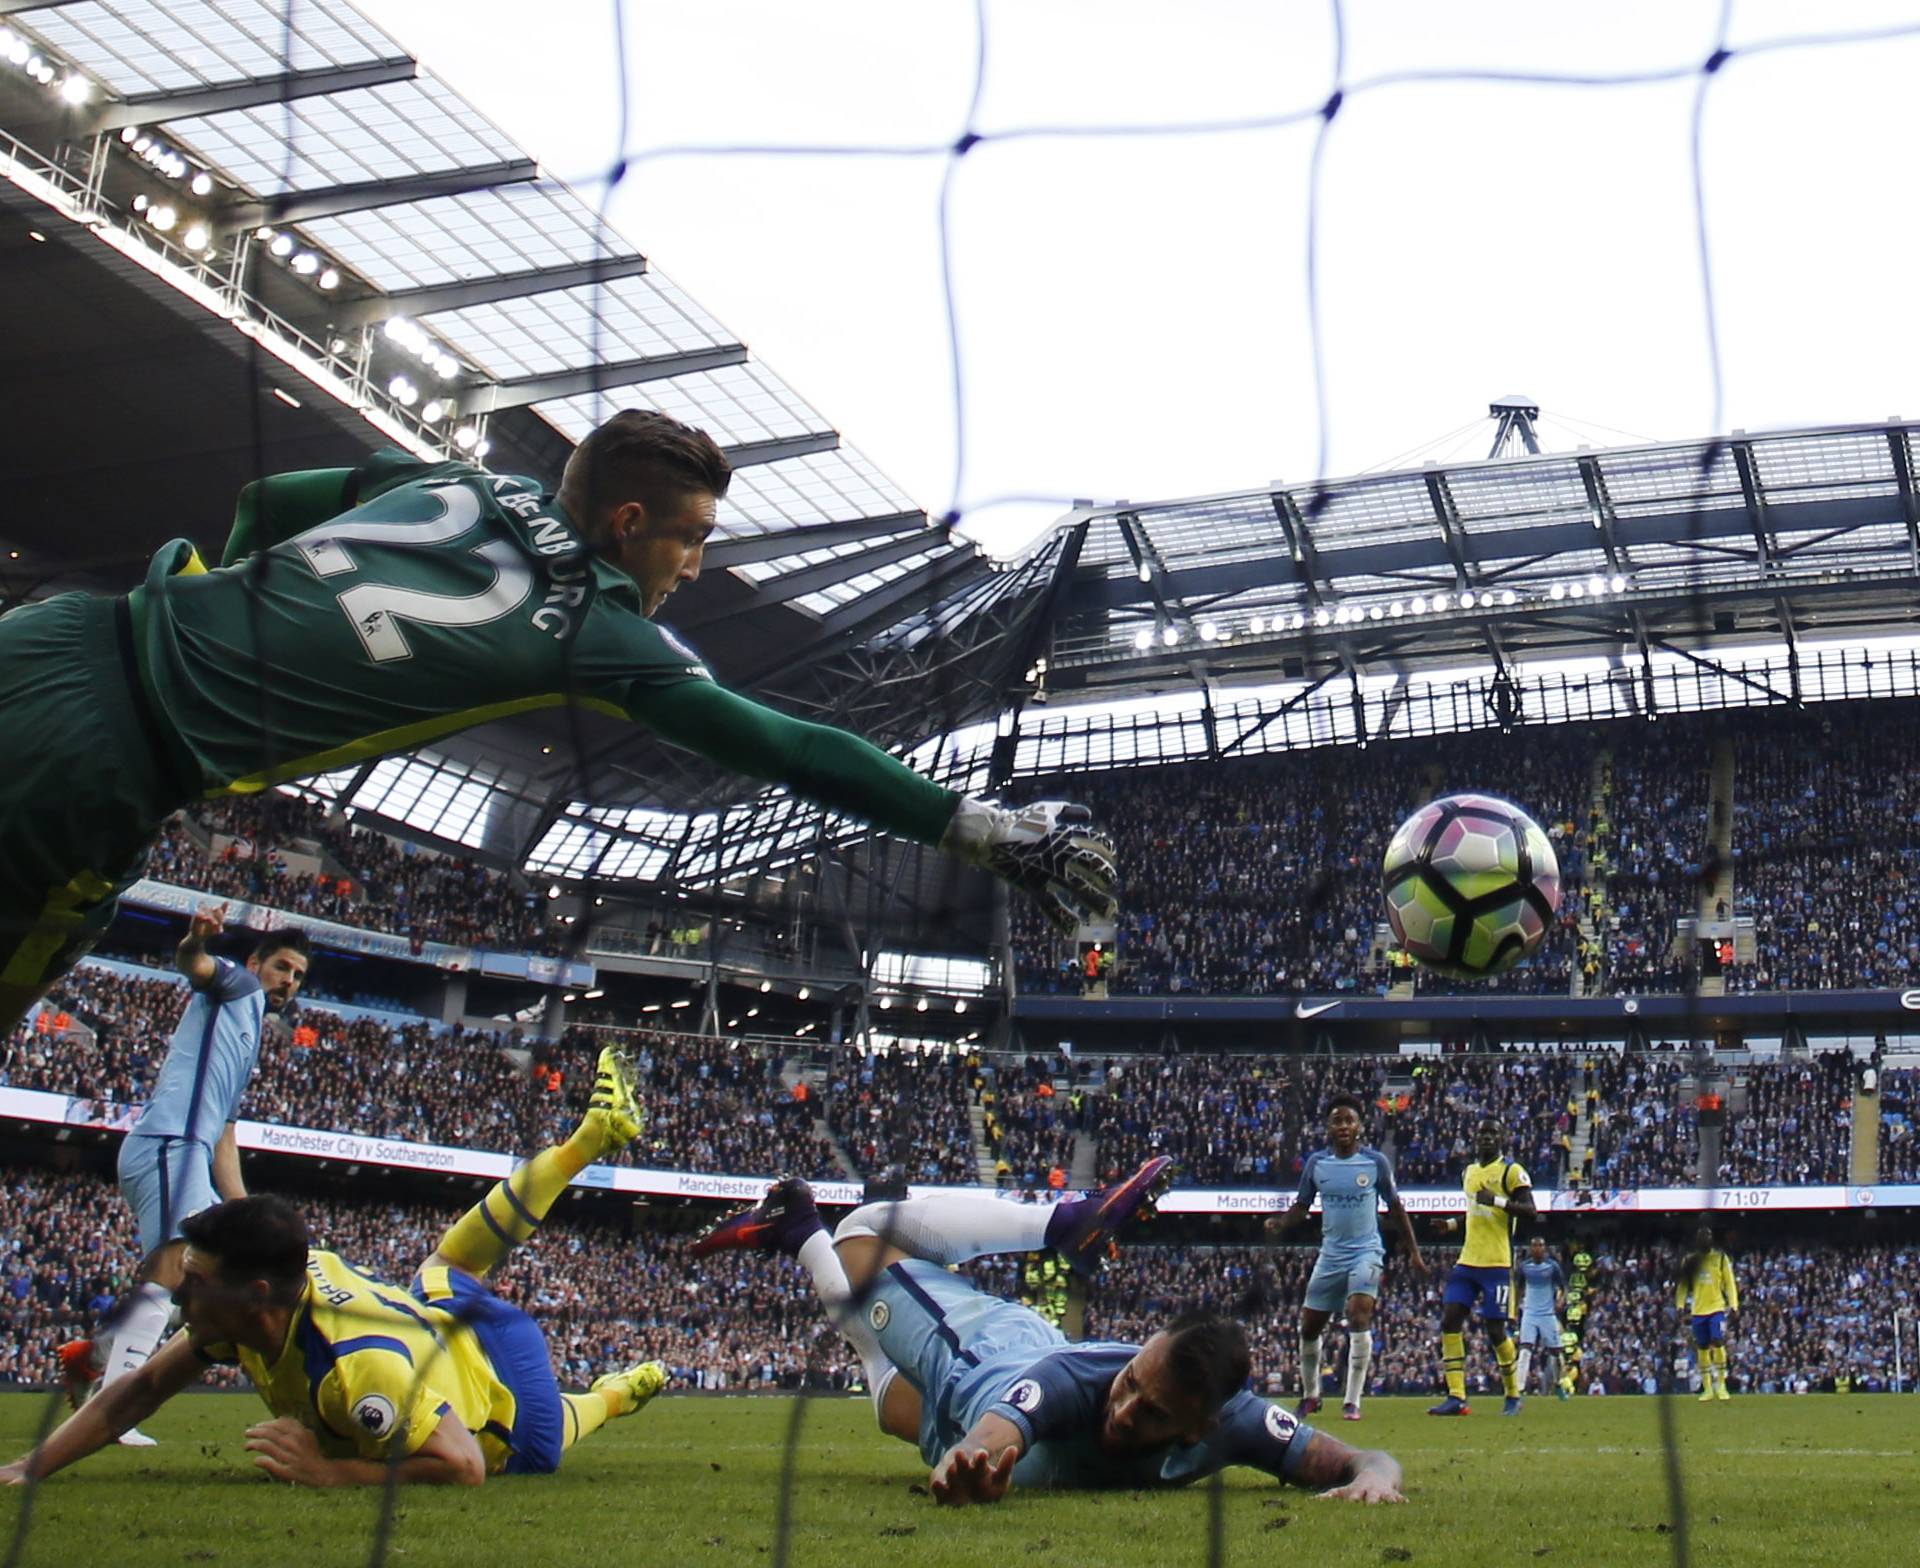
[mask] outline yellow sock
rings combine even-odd
[[[593,1434],[608,1420],[622,1413],[614,1407],[616,1396],[609,1391],[595,1391],[584,1394],[563,1393],[561,1397],[566,1413],[564,1447],[569,1448]]]
[[[1465,1338],[1463,1332],[1443,1332],[1442,1339],[1444,1375],[1448,1394],[1463,1401],[1466,1397],[1465,1364]]]
[[[1519,1394],[1517,1371],[1518,1350],[1512,1338],[1509,1334],[1494,1345],[1494,1356],[1500,1371],[1505,1397],[1516,1398]]]
[[[1721,1387],[1725,1386],[1727,1372],[1728,1358],[1727,1350],[1724,1344],[1717,1344],[1711,1348],[1715,1375]]]
[[[1714,1351],[1712,1346],[1697,1347],[1696,1356],[1703,1390],[1711,1388],[1714,1371]]]
[[[604,1136],[591,1116],[567,1142],[541,1151],[493,1188],[443,1235],[436,1249],[448,1263],[483,1279],[501,1264],[514,1247],[530,1238],[569,1183],[599,1155]]]

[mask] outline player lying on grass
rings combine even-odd
[[[917,1445],[931,1470],[932,1496],[949,1505],[998,1501],[1013,1487],[1136,1488],[1186,1485],[1231,1464],[1249,1465],[1324,1495],[1370,1502],[1400,1502],[1401,1467],[1384,1452],[1360,1452],[1300,1424],[1292,1414],[1246,1390],[1250,1367],[1246,1336],[1239,1323],[1201,1313],[1183,1314],[1143,1344],[1071,1343],[1036,1311],[980,1292],[945,1266],[983,1255],[1056,1248],[1083,1274],[1098,1270],[1114,1233],[1148,1203],[1170,1162],[1159,1157],[1115,1187],[1048,1207],[956,1193],[861,1205],[829,1235],[802,1180],[783,1180],[755,1207],[724,1222],[694,1246],[695,1255],[727,1247],[752,1247],[793,1256],[808,1270],[826,1311],[861,1358],[882,1431]]]
[[[284,1017],[294,1004],[310,965],[309,943],[299,930],[275,930],[261,939],[243,965],[211,955],[206,943],[223,932],[227,905],[202,905],[176,951],[176,964],[191,990],[160,1065],[147,1106],[120,1146],[117,1169],[120,1191],[135,1214],[143,1257],[135,1287],[111,1312],[98,1340],[72,1340],[58,1350],[70,1400],[78,1407],[95,1378],[113,1379],[135,1370],[154,1353],[167,1331],[181,1274],[183,1220],[220,1200],[245,1196],[234,1129],[238,1108],[256,1069],[269,1016]],[[128,1446],[147,1446],[152,1440],[132,1428],[120,1438]]]
[[[248,488],[220,569],[209,570],[184,538],[160,551],[140,588],[116,600],[69,592],[0,616],[0,731],[34,740],[15,749],[0,797],[0,1036],[99,937],[165,817],[193,799],[253,791],[420,746],[480,723],[567,704],[647,726],[663,740],[914,842],[937,846],[1030,892],[1062,930],[1113,909],[1114,857],[1083,808],[1043,802],[1014,813],[955,795],[849,733],[789,717],[718,687],[699,657],[651,622],[672,591],[697,577],[731,468],[708,435],[648,410],[610,418],[575,449],[553,496],[532,480],[383,452],[361,467],[276,476]]]
[[[635,1412],[665,1386],[665,1368],[656,1361],[602,1376],[584,1396],[559,1392],[545,1338],[532,1317],[491,1294],[484,1281],[539,1225],[574,1175],[637,1137],[644,1121],[627,1064],[611,1049],[602,1052],[592,1105],[573,1137],[532,1157],[449,1228],[405,1292],[369,1276],[331,1252],[310,1248],[305,1222],[289,1205],[268,1196],[227,1201],[188,1219],[180,1301],[186,1326],[138,1371],[111,1383],[29,1454],[0,1470],[0,1482],[50,1475],[102,1447],[199,1378],[207,1364],[238,1361],[274,1416],[248,1429],[245,1446],[273,1479],[320,1487],[382,1483],[392,1468],[400,1482],[478,1484],[494,1473],[551,1473],[567,1449],[613,1418]]]

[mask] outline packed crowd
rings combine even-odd
[[[1023,1058],[998,1057],[986,1071],[975,1070],[973,1085],[974,1100],[984,1108],[984,1136],[995,1163],[996,1183],[1026,1189],[1063,1185],[1073,1168],[1078,1139],[1086,1113],[1086,1092],[1079,1087],[1057,1088],[1059,1059],[1030,1056]]]
[[[1843,1051],[1800,1060],[1753,1064],[1726,1070],[1735,1105],[1744,1090],[1745,1108],[1728,1110],[1721,1142],[1720,1182],[1733,1185],[1834,1184],[1848,1180],[1856,1061]],[[1594,1063],[1601,1089],[1595,1120],[1595,1185],[1615,1188],[1694,1184],[1698,1179],[1700,1151],[1697,1114],[1685,1086],[1698,1072],[1688,1056],[1603,1056]]]
[[[903,1051],[883,1055],[845,1046],[832,1052],[825,1096],[826,1122],[861,1174],[871,1176],[898,1165],[913,1182],[971,1185],[980,1180],[970,1112],[970,1073],[965,1059],[956,1054],[937,1055]]]
[[[352,825],[307,799],[276,793],[194,806],[194,832],[181,817],[170,822],[149,855],[146,874],[154,879],[284,909],[298,915],[393,933],[422,942],[541,952],[564,952],[564,941],[546,922],[543,899],[507,876],[460,857],[440,855]],[[294,870],[288,855],[321,865],[318,871]]]
[[[1881,1110],[1879,1169],[1880,1181],[1888,1183],[1920,1183],[1920,1068],[1893,1068],[1882,1072],[1880,1084]]]
[[[1757,952],[1755,965],[1735,977],[1741,989],[1908,986],[1920,961],[1920,884],[1920,716],[1911,704],[1833,705],[1802,717],[1790,732],[1776,719],[1744,731],[1738,748],[1734,826],[1735,913],[1754,916]]]
[[[1392,1157],[1400,1182],[1409,1185],[1453,1185],[1469,1155],[1474,1122],[1493,1115],[1515,1132],[1509,1151],[1543,1187],[1556,1182],[1574,1058],[1517,1054],[1495,1058],[1182,1056],[1115,1058],[1106,1069],[1105,1093],[1093,1103],[1102,1175],[1111,1179],[1157,1153],[1174,1156],[1187,1182],[1200,1185],[1293,1185],[1308,1153],[1323,1146],[1326,1099],[1337,1090],[1354,1093],[1372,1107],[1370,1136]]]

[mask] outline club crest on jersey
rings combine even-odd
[[[890,1306],[883,1300],[877,1300],[869,1307],[868,1318],[870,1325],[876,1332],[884,1331],[890,1320]]]
[[[1282,1442],[1290,1442],[1296,1433],[1298,1424],[1294,1417],[1277,1405],[1269,1404],[1265,1416],[1265,1425],[1270,1435],[1275,1439]]]
[[[1041,1405],[1044,1391],[1036,1380],[1026,1379],[1015,1384],[1006,1395],[1006,1403],[1019,1412],[1030,1414]]]
[[[1372,1184],[1373,1178],[1371,1174],[1366,1172],[1360,1172],[1355,1176],[1356,1186],[1362,1190],[1367,1190]]]
[[[385,1435],[393,1426],[396,1412],[393,1403],[383,1395],[373,1394],[364,1397],[354,1405],[353,1418],[366,1432],[376,1437]]]

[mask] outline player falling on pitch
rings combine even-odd
[[[1517,1351],[1508,1329],[1513,1257],[1511,1239],[1515,1219],[1536,1217],[1530,1178],[1522,1166],[1504,1157],[1506,1130],[1498,1118],[1486,1117],[1475,1128],[1475,1160],[1462,1175],[1467,1204],[1464,1245],[1443,1289],[1442,1356],[1447,1396],[1427,1413],[1439,1416],[1467,1416],[1465,1323],[1476,1303],[1502,1378],[1505,1397],[1502,1414],[1516,1415],[1522,1407],[1517,1378]],[[1448,1231],[1458,1228],[1462,1221],[1450,1219],[1443,1224]]]
[[[697,577],[731,468],[708,435],[652,411],[624,411],[605,422],[573,451],[556,495],[528,479],[383,452],[361,467],[275,476],[248,487],[218,570],[178,539],[158,553],[142,586],[120,599],[66,593],[0,616],[0,728],[35,741],[16,749],[0,801],[0,1033],[10,1031],[34,1000],[97,940],[165,817],[191,800],[251,791],[421,746],[475,724],[569,704],[647,726],[663,740],[914,842],[937,846],[1030,892],[1062,930],[1113,910],[1113,850],[1082,808],[1049,801],[1010,811],[945,790],[850,733],[793,719],[718,687],[699,658],[651,621],[674,590]]]
[[[827,1313],[861,1359],[882,1432],[916,1444],[932,1472],[929,1491],[942,1504],[997,1502],[1016,1484],[1037,1489],[1183,1486],[1233,1464],[1246,1464],[1328,1496],[1368,1502],[1400,1502],[1401,1468],[1388,1454],[1353,1450],[1246,1390],[1250,1364],[1245,1332],[1236,1321],[1198,1313],[1181,1315],[1144,1344],[1071,1343],[1036,1311],[979,1291],[946,1266],[984,1255],[1055,1248],[1081,1273],[1098,1270],[1115,1232],[1148,1203],[1170,1162],[1157,1157],[1118,1186],[1046,1207],[954,1192],[863,1204],[828,1234],[805,1181],[784,1179],[756,1206],[723,1222],[694,1246],[695,1256],[725,1247],[751,1247],[792,1256],[808,1271]]]
[[[111,1313],[102,1340],[76,1339],[60,1347],[59,1354],[70,1400],[78,1405],[96,1377],[111,1380],[138,1369],[154,1352],[166,1333],[181,1275],[181,1221],[218,1201],[245,1196],[233,1122],[257,1065],[269,1016],[285,1016],[304,983],[310,960],[308,940],[299,930],[274,930],[259,940],[243,966],[209,954],[206,943],[222,933],[228,905],[202,905],[176,950],[176,966],[189,981],[189,994],[143,1113],[121,1143],[117,1167],[120,1190],[135,1214],[143,1260],[134,1290]],[[132,1447],[153,1441],[132,1428],[120,1440]]]
[[[1384,1201],[1403,1238],[1412,1268],[1424,1278],[1429,1271],[1396,1188],[1390,1163],[1380,1151],[1361,1147],[1362,1105],[1356,1096],[1339,1092],[1328,1100],[1327,1148],[1308,1156],[1292,1207],[1266,1222],[1268,1235],[1279,1238],[1308,1218],[1316,1194],[1322,1206],[1322,1239],[1299,1319],[1302,1396],[1295,1413],[1309,1417],[1321,1409],[1322,1335],[1333,1312],[1343,1307],[1350,1338],[1342,1418],[1358,1421],[1373,1351],[1372,1324],[1384,1268],[1385,1248],[1380,1234],[1379,1205]]]
[[[245,1446],[271,1478],[320,1487],[399,1482],[477,1484],[496,1473],[551,1473],[565,1451],[614,1417],[632,1414],[665,1386],[665,1368],[656,1361],[600,1377],[583,1396],[559,1392],[544,1336],[531,1316],[494,1296],[484,1282],[537,1228],[576,1174],[626,1146],[645,1124],[628,1064],[611,1048],[602,1052],[590,1108],[570,1140],[540,1152],[492,1189],[445,1233],[407,1291],[376,1280],[329,1251],[311,1249],[305,1222],[289,1205],[268,1196],[227,1201],[187,1219],[180,1300],[186,1326],[136,1372],[110,1383],[30,1454],[0,1469],[0,1481],[17,1483],[58,1471],[104,1446],[199,1378],[207,1364],[237,1360],[275,1417],[249,1428]]]
[[[1526,1255],[1514,1267],[1521,1308],[1516,1382],[1522,1397],[1525,1393],[1535,1349],[1541,1357],[1543,1393],[1551,1388],[1562,1401],[1571,1396],[1561,1371],[1563,1332],[1559,1314],[1565,1309],[1566,1275],[1558,1259],[1549,1254],[1544,1236],[1531,1237]]]
[[[1676,1306],[1691,1313],[1691,1329],[1700,1375],[1700,1402],[1728,1400],[1726,1332],[1729,1321],[1739,1308],[1738,1288],[1727,1252],[1715,1246],[1711,1227],[1701,1226],[1695,1236],[1695,1249],[1682,1266],[1676,1290]]]

